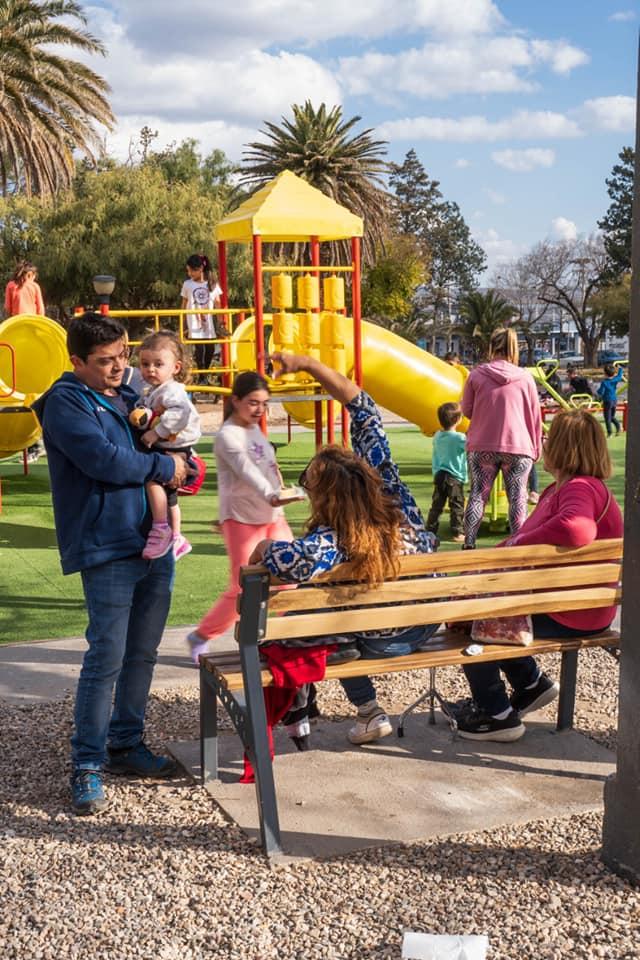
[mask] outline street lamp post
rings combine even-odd
[[[115,278],[110,275],[97,275],[93,277],[93,286],[99,302],[101,315],[108,315],[109,309],[110,297],[115,287]]]

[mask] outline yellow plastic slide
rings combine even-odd
[[[444,402],[459,401],[468,372],[465,367],[451,365],[386,329],[365,321],[362,326],[363,386],[380,406],[417,425],[427,435],[433,435],[440,427],[436,410]],[[255,362],[255,345],[254,322],[252,317],[246,319],[234,332],[232,359],[239,369],[252,369]],[[314,404],[295,402],[288,404],[283,399],[284,407],[294,420],[311,428],[314,422]],[[330,314],[322,314],[318,353],[327,363],[332,350],[329,332]],[[353,365],[352,320],[345,317],[345,328],[348,332],[344,340],[344,372],[352,376]],[[305,342],[300,330],[299,315],[294,315],[293,340],[288,346],[296,352],[309,353],[310,344]],[[300,390],[304,392],[304,374],[296,376]],[[265,315],[265,327],[271,327],[271,315]],[[272,336],[269,341],[269,351],[275,348]],[[463,420],[461,428],[466,429],[467,421]]]
[[[36,417],[27,407],[66,370],[71,369],[66,347],[66,337],[62,327],[47,317],[27,315],[18,315],[5,320],[0,326],[0,343],[9,344],[10,348],[0,346],[0,459],[14,454],[33,444],[40,435],[40,427]],[[15,382],[13,376],[12,353],[15,366]]]

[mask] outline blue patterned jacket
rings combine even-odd
[[[422,514],[409,488],[400,478],[398,468],[392,458],[388,440],[378,408],[370,396],[363,391],[346,406],[351,418],[351,440],[353,451],[366,460],[381,475],[386,492],[395,498],[405,518],[405,524],[402,529],[403,554],[430,553],[435,550],[436,538],[426,530]],[[286,581],[300,582],[307,581],[347,560],[347,556],[338,543],[336,532],[328,526],[321,526],[292,541],[273,541],[265,551],[263,562],[272,574]],[[383,630],[374,636],[393,636],[402,634],[402,630]]]

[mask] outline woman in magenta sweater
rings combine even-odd
[[[498,473],[502,471],[509,508],[510,533],[517,532],[527,517],[527,480],[533,464],[540,455],[542,428],[540,405],[534,380],[530,373],[518,366],[518,345],[515,330],[501,328],[493,332],[490,343],[489,362],[474,369],[466,381],[461,404],[463,413],[471,422],[467,434],[467,443],[470,489],[464,516],[465,549],[473,548],[491,489]]]
[[[556,480],[542,494],[538,504],[519,531],[503,542],[502,546],[521,546],[536,544],[579,547],[600,539],[622,537],[623,523],[620,508],[603,480],[611,475],[611,464],[604,434],[595,418],[584,410],[576,409],[555,414],[543,451],[545,468]],[[467,739],[509,741],[518,739],[526,732],[521,717],[551,702],[558,694],[558,685],[540,671],[534,657],[525,657],[501,662],[464,665],[473,696],[473,706],[458,719],[459,735]],[[581,636],[598,633],[609,627],[616,613],[616,606],[551,614],[536,614],[532,616],[534,636],[538,638]],[[514,690],[509,698],[500,675],[501,668]]]

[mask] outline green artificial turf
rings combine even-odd
[[[31,467],[28,477],[23,477],[21,463],[1,462],[3,511],[0,515],[0,643],[82,635],[86,622],[79,574],[63,577],[60,568],[54,531],[46,462],[42,459]],[[221,535],[211,533],[211,522],[217,517],[217,498],[210,440],[205,440],[199,448],[207,463],[209,471],[202,490],[196,497],[181,497],[184,533],[193,544],[193,551],[176,566],[176,582],[169,621],[170,625],[191,624],[198,620],[224,587],[227,575],[226,553]],[[408,483],[426,516],[431,498],[431,441],[414,428],[404,427],[388,431],[392,449],[404,480]],[[309,433],[295,433],[292,445],[287,445],[283,435],[274,434],[271,438],[278,448],[278,458],[286,483],[295,483],[300,472],[313,454],[313,436]],[[610,485],[621,504],[624,490],[624,458],[625,440],[622,436],[609,442],[616,469]],[[300,531],[306,515],[305,504],[296,504],[286,509],[287,516],[295,533]],[[445,515],[441,522],[442,549],[459,549],[459,545],[445,542],[449,534],[448,519]],[[482,532],[481,543],[488,546],[502,538],[503,532]],[[540,490],[544,489],[550,478],[540,468]]]

